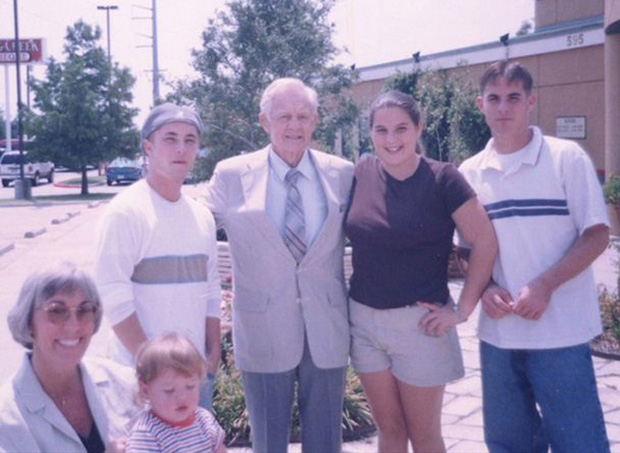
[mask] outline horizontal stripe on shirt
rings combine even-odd
[[[132,282],[140,284],[172,284],[202,282],[208,281],[208,273],[207,266],[209,258],[207,254],[195,254],[197,255],[177,256],[168,256],[152,257],[144,259],[135,266],[131,279]]]
[[[566,200],[562,199],[513,199],[487,204],[484,207],[488,214],[491,220],[519,216],[523,217],[532,216],[567,216],[569,213]]]

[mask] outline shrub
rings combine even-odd
[[[606,203],[611,204],[620,205],[620,175],[612,175],[605,183],[603,189]]]
[[[605,288],[601,294],[600,293],[599,299],[601,314],[601,319],[605,334],[609,335],[618,342],[620,342],[620,298],[618,291],[614,292],[610,292]]]
[[[230,338],[226,336],[223,340],[222,345],[223,351],[222,360],[215,385],[213,404],[215,416],[226,433],[226,444],[231,445],[235,444],[240,445],[248,444],[250,440],[250,431],[248,415],[245,402],[240,371],[234,365],[234,360]],[[346,374],[346,384],[343,411],[343,436],[346,440],[358,438],[365,432],[373,427],[369,406],[357,376],[353,370],[349,367]],[[291,441],[299,441],[299,413],[295,397],[292,420]]]

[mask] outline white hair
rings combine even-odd
[[[297,89],[303,92],[306,96],[314,113],[318,113],[318,96],[316,90],[304,84],[304,82],[296,78],[280,78],[275,80],[266,88],[261,97],[260,104],[260,113],[270,117],[274,96],[279,92],[289,89]]]

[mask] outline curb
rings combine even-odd
[[[64,217],[52,219],[51,222],[52,225],[56,225],[64,223],[68,221],[72,218],[80,214],[80,211],[76,211],[72,212],[68,212]]]
[[[25,238],[34,238],[46,232],[47,230],[44,226],[43,228],[36,230],[27,231],[24,235]]]
[[[3,254],[7,253],[15,248],[15,244],[13,243],[8,243],[10,244],[0,245],[0,256],[5,255]]]

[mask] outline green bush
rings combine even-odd
[[[234,360],[230,338],[224,338],[222,346],[223,350],[223,358],[217,376],[214,393],[213,404],[215,416],[226,433],[226,445],[241,445],[248,444],[250,440],[250,430],[240,371],[234,365]],[[357,376],[350,366],[347,370],[345,394],[343,409],[343,438],[346,440],[358,438],[373,427],[369,406]],[[299,441],[299,413],[296,401],[293,410],[293,418],[291,436],[291,441]]]
[[[603,189],[606,203],[611,204],[620,205],[620,175],[612,175],[605,183]]]
[[[610,292],[606,289],[600,294],[599,299],[601,314],[601,319],[603,326],[604,333],[610,336],[618,342],[620,342],[620,297],[617,291],[615,292]]]

